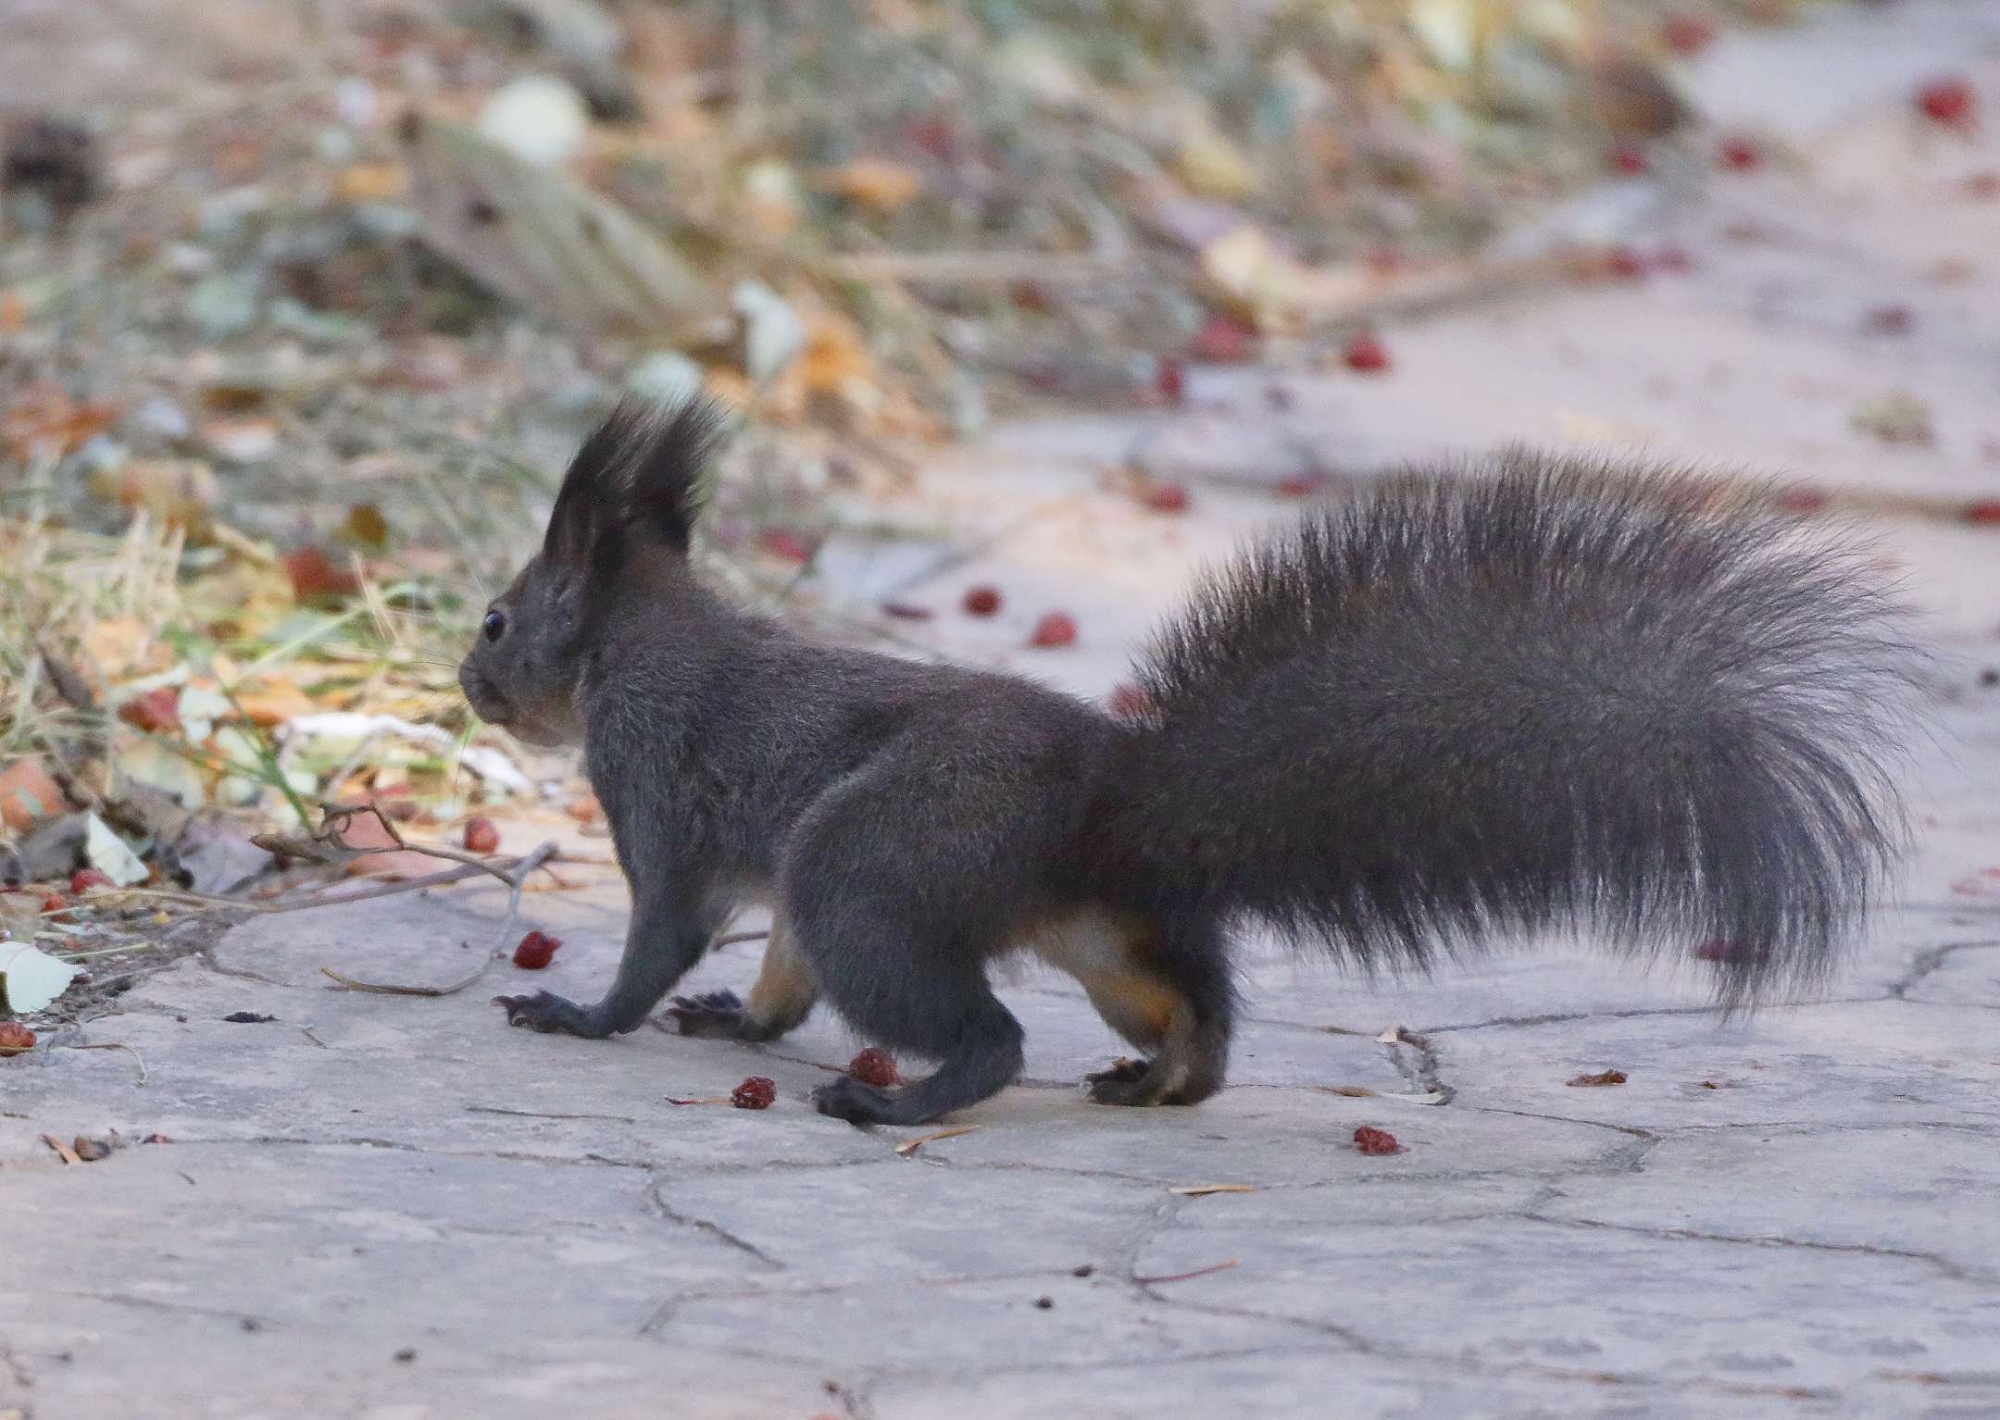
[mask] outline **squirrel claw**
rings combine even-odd
[[[1107,1105],[1143,1105],[1157,1102],[1151,1080],[1152,1068],[1150,1061],[1119,1057],[1108,1069],[1088,1074],[1084,1077],[1092,1102]]]
[[[583,1028],[582,1011],[574,1003],[546,991],[526,995],[493,997],[493,1003],[505,1009],[509,1026],[523,1026],[545,1033],[561,1031],[580,1035],[589,1033]]]
[[[683,1036],[734,1039],[746,1038],[747,1012],[741,999],[733,991],[723,990],[690,997],[676,996],[670,1002],[664,1014],[674,1022],[677,1032]]]

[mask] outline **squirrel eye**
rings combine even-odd
[[[482,632],[487,641],[497,641],[505,629],[506,619],[501,611],[495,609],[488,612],[482,623]]]

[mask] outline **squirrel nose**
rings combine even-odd
[[[508,705],[489,681],[468,662],[462,665],[459,674],[459,683],[468,703],[482,719],[495,724],[504,723],[508,716]]]

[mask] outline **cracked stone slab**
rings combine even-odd
[[[1440,1031],[1430,1036],[1445,1078],[1462,1083],[1457,1103],[1470,1107],[1618,1123],[1650,1130],[1786,1123],[1834,1128],[1856,1125],[1957,1123],[1991,1129],[2000,1147],[2000,1038],[1989,1010],[1889,1000],[1765,1009],[1743,1020],[1722,1021],[1674,1016],[1606,1017]],[[1572,1087],[1567,1080],[1609,1068],[1625,1072],[1628,1082],[1609,1088]]]
[[[1992,1286],[2000,1282],[2000,1211],[1988,1205],[2000,1192],[2000,1131],[1931,1125],[1922,1127],[1816,1127],[1792,1131],[1755,1127],[1689,1131],[1657,1142],[1644,1156],[1644,1169],[1600,1175],[1562,1189],[1562,1194],[1536,1205],[1540,1215],[1667,1234],[1734,1237],[1782,1246],[1848,1250],[1857,1256],[1898,1255],[1929,1260],[1941,1276]],[[2000,1323],[2000,1301],[1991,1299],[1973,1311]]]
[[[1235,1258],[1238,1266],[1156,1289],[1176,1307],[1275,1317],[1325,1326],[1366,1349],[1409,1356],[1455,1357],[1498,1369],[1521,1362],[1695,1385],[1736,1382],[1838,1394],[1839,1388],[1881,1379],[1884,1372],[1914,1369],[1973,1376],[1990,1370],[2000,1350],[2000,1314],[1990,1286],[1959,1276],[1927,1257],[1709,1238],[1523,1217],[1443,1223],[1288,1228],[1282,1235],[1230,1224],[1226,1207],[1190,1220],[1140,1251],[1136,1264],[1147,1274],[1176,1274]]]

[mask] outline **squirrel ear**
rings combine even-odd
[[[669,411],[632,399],[623,400],[583,444],[567,471],[552,513],[544,544],[545,557],[607,573],[635,546],[650,544],[685,553],[703,497],[702,473],[724,422],[719,408],[696,397]]]

